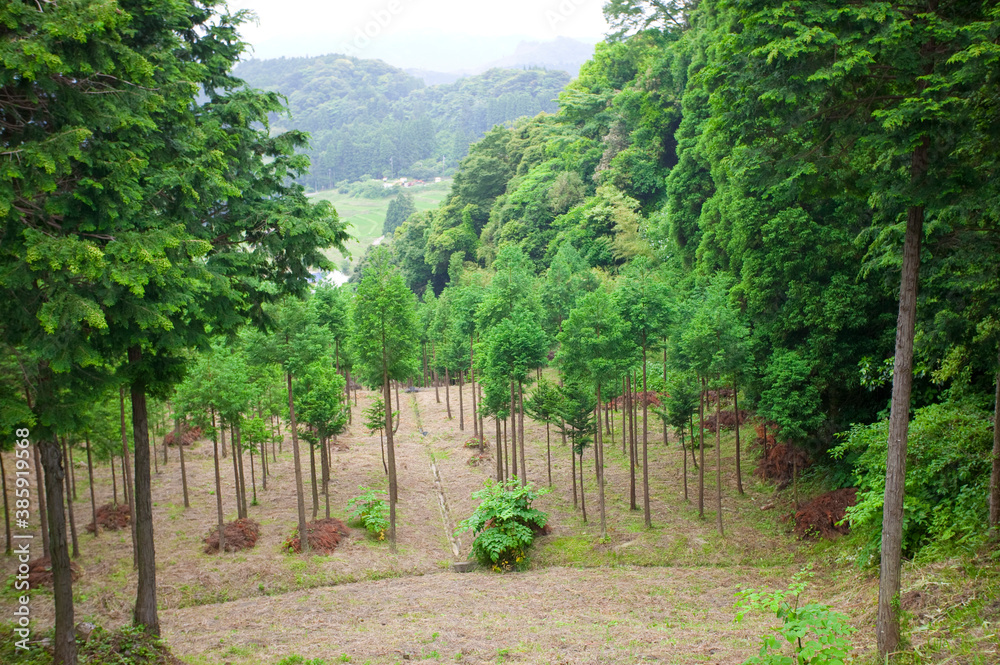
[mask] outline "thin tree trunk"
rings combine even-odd
[[[510,475],[510,451],[508,447],[507,421],[505,417],[503,420],[503,439],[504,461],[504,481],[508,480]]]
[[[219,554],[225,551],[224,517],[221,487],[220,458],[219,438],[217,434],[214,408],[212,408],[211,413],[213,433],[213,455],[215,482],[215,489],[217,509],[217,517],[219,533]],[[224,426],[220,428],[224,437]]]
[[[295,415],[291,372],[286,372],[286,378],[290,420],[290,425],[292,437],[295,478],[297,497],[298,531],[300,542],[300,550],[303,554],[309,550],[308,536],[306,528],[306,518],[300,453],[298,444],[297,425]]]
[[[397,550],[396,531],[396,505],[398,494],[394,444],[393,437],[393,428],[391,402],[390,381],[383,356],[383,391],[385,403],[390,407],[385,409],[386,425],[386,437],[388,462],[390,505],[390,549],[394,554]],[[383,337],[383,350],[386,342]]]
[[[450,404],[450,381],[449,370],[446,366],[445,371],[445,383],[446,405],[448,419],[451,420],[452,416]]]
[[[503,448],[501,438],[501,429],[499,417],[494,416],[496,436],[495,450],[496,458],[496,476],[497,482],[502,482],[503,478]]]
[[[399,381],[395,381],[395,390],[396,406],[396,410],[399,415],[395,426],[398,427],[398,421],[401,420],[401,411],[399,391]],[[392,431],[395,433],[395,429]]]
[[[315,521],[318,515],[319,506],[316,468],[315,451],[315,446],[309,441],[311,490],[312,498],[312,519]]]
[[[734,395],[734,413],[735,431],[736,465],[737,487],[739,495],[744,495],[744,490],[742,482],[741,462],[740,421],[740,413],[738,407],[738,385],[735,380],[733,385]]]
[[[478,405],[479,403],[478,416],[479,437],[480,443],[479,449],[482,453],[485,449],[485,444],[484,421],[481,404],[482,404],[481,383],[477,387],[479,394]]]
[[[386,460],[385,449],[383,438],[383,429],[381,428],[379,429],[380,437],[380,444],[382,455],[382,460],[384,471],[388,476],[388,468]]]
[[[688,479],[687,454],[685,447],[686,447],[683,426],[680,431],[681,448],[682,456],[683,478],[684,501],[689,501]]]
[[[722,516],[722,510],[721,473],[722,473],[721,462],[721,381],[719,382],[720,387],[717,391],[716,406],[716,461],[717,471],[716,475],[717,495],[717,526],[720,536],[724,535],[723,521]]]
[[[605,492],[603,474],[603,443],[602,430],[600,421],[601,411],[601,388],[599,380],[596,385],[596,392],[597,400],[596,415],[597,419],[595,453],[595,463],[596,479],[598,484],[600,516],[601,520],[601,536],[602,540],[607,538],[605,500]]]
[[[576,479],[576,463],[575,465],[576,456],[574,451],[571,447],[571,473],[573,496],[574,509],[578,508],[577,484]]]
[[[253,445],[249,446],[250,465],[251,475],[252,497],[252,505],[256,505],[258,503],[257,500],[255,480],[255,469],[254,464]]]
[[[472,416],[474,428],[474,435],[479,435],[477,416],[476,391],[476,386],[474,370],[474,338],[473,334],[470,334],[470,369],[471,399]]]
[[[439,384],[439,380],[436,368],[437,367],[436,356],[436,340],[432,342],[432,362],[433,366],[431,371],[432,375],[432,380],[434,384],[436,403],[440,404]]]
[[[1000,353],[998,353],[998,369],[995,382],[995,402],[992,459],[989,508],[989,523],[995,538],[1000,527]]]
[[[644,507],[644,520],[646,528],[651,528],[651,512],[649,490],[648,459],[648,429],[647,420],[648,414],[647,383],[647,355],[646,334],[643,332],[643,379],[642,420],[643,426],[642,449],[643,491]]]
[[[464,371],[460,369],[458,377],[459,381],[458,385],[459,389],[458,391],[459,401],[459,425],[460,431],[464,431],[464,400],[463,395],[464,389]]]
[[[2,481],[2,487],[4,508],[6,544],[5,551],[5,555],[9,555],[13,552],[12,545],[12,535],[10,522],[9,507],[7,492],[6,477],[6,473],[3,461],[3,456],[0,452],[0,481]],[[39,520],[44,521],[44,516],[40,515]],[[95,536],[96,534],[96,518],[95,520]],[[91,489],[93,494],[92,486],[91,482]]]
[[[92,507],[92,515],[95,527],[95,538],[97,537],[99,532],[96,515],[96,502],[93,475],[93,471],[90,440],[88,435],[85,439],[87,448],[88,476]],[[0,469],[0,473],[2,473],[2,469]]]
[[[426,387],[428,378],[427,363],[427,359],[426,340],[422,344],[423,375],[422,383],[422,387]]]
[[[139,557],[138,518],[136,501],[132,478],[129,470],[131,466],[125,419],[124,386],[120,390],[120,402],[121,432],[123,452],[122,463],[123,485],[123,492],[124,498],[130,509],[130,528],[132,540],[133,558],[133,567],[139,569]],[[135,438],[135,427],[136,417],[133,403],[133,440],[137,449],[139,443]],[[146,469],[148,474],[149,465],[148,434],[147,435]],[[151,531],[151,497],[149,498],[149,518]],[[142,397],[144,406],[145,395],[143,391]],[[152,454],[156,454],[155,445]],[[136,463],[138,469],[138,453]]]
[[[184,505],[185,509],[190,507],[184,452],[184,448],[179,418],[175,417],[175,433],[174,442],[178,445],[179,451],[181,471],[182,481],[182,488]]]
[[[622,412],[621,412],[623,429],[622,448],[621,450],[623,457],[626,453],[626,444],[628,433],[628,418],[627,414],[630,410],[627,409],[628,399],[628,374],[626,373],[622,380],[622,393],[621,400]]]
[[[68,515],[72,546],[72,558],[79,558],[79,550],[77,534],[75,523],[75,515],[73,507],[73,497],[70,478],[70,474],[66,472],[65,476],[66,488],[66,506]],[[62,443],[62,452],[64,460],[64,464],[67,469],[70,465],[70,460],[66,436],[61,437]]]
[[[347,402],[348,422],[350,425],[353,421],[353,412],[351,402],[351,374],[349,369],[345,368],[345,388],[347,395]]]
[[[145,626],[148,632],[156,636],[160,635],[156,595],[156,577],[150,470],[150,447],[148,432],[145,385],[139,382],[133,382],[131,391],[133,434],[135,453],[135,490],[134,494],[137,562],[138,566],[138,586],[133,621],[136,626]],[[129,365],[136,366],[143,360],[139,346],[132,346],[128,352]]]
[[[524,440],[524,410],[522,385],[520,381],[517,382],[518,390],[518,441],[521,465],[521,485],[525,486],[527,482],[526,467],[526,458]]]
[[[53,440],[39,441],[42,463],[45,467],[44,486],[47,497],[47,517],[50,540],[50,553],[53,578],[52,587],[55,607],[54,664],[76,664],[76,650],[71,566],[68,548],[63,499],[64,476],[63,459],[59,444],[53,435]]]
[[[110,457],[111,475],[113,483],[113,505],[117,507],[118,503],[117,490],[117,472],[114,465],[114,456],[113,453]],[[131,516],[130,521],[131,523]]]
[[[629,439],[628,443],[629,463],[629,490],[630,510],[638,510],[636,498],[636,457],[635,434],[637,429],[637,425],[635,415],[635,394],[634,385],[630,374],[629,381]]]
[[[78,501],[77,491],[75,477],[75,471],[72,450],[72,445],[67,443],[64,437],[63,443],[65,450],[66,460],[66,464],[68,468],[71,485],[73,502]]]
[[[328,455],[328,441],[325,437],[320,440],[321,448],[322,484],[325,501],[325,516],[328,520],[331,516],[330,511],[329,483],[330,479],[330,467]]]
[[[244,462],[243,454],[244,450],[242,443],[242,434],[241,427],[235,426],[235,435],[233,448],[234,456],[238,459],[239,479],[239,500],[242,507],[242,515],[245,519],[249,517],[248,510],[248,505],[246,497]]]
[[[43,546],[43,556],[51,556],[51,545],[49,535],[47,515],[47,506],[45,496],[45,492],[40,489],[46,486],[43,479],[43,464],[40,457],[39,444],[32,447],[36,476],[36,486],[40,491],[37,491],[39,508],[39,517]]]
[[[240,480],[238,460],[236,453],[237,447],[235,443],[235,427],[230,424],[230,429],[231,439],[234,443],[233,448],[234,453],[231,457],[233,466],[235,498],[236,502],[238,519],[244,517],[242,503],[240,499]]]
[[[510,471],[515,478],[518,474],[518,459],[517,438],[516,419],[517,403],[513,379],[510,382],[510,434],[511,466]]]
[[[913,363],[913,350],[921,241],[924,211],[922,206],[913,206],[908,211],[907,225],[905,233],[895,353],[892,397],[891,401],[881,547],[880,580],[876,631],[879,655],[887,655],[897,650],[900,637],[899,612],[903,507],[905,484],[905,469]],[[915,178],[927,168],[927,137],[914,151],[911,169]]]
[[[699,452],[698,477],[698,496],[699,518],[704,518],[704,418],[705,396],[705,381],[702,377],[700,381],[699,412]]]
[[[579,469],[580,473],[580,500],[583,520],[585,524],[587,520],[585,501],[583,466],[583,451],[581,448]]]
[[[553,486],[552,485],[551,458],[550,429],[550,423],[546,420],[546,438],[547,460],[547,474],[549,487]]]

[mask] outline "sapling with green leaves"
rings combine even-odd
[[[569,380],[557,389],[560,399],[557,412],[560,418],[560,429],[570,439],[574,493],[576,485],[575,455],[580,455],[580,504],[584,522],[587,522],[583,478],[583,455],[585,450],[594,440],[596,423],[595,418],[596,397],[587,385],[578,380]]]
[[[548,487],[536,491],[531,483],[521,484],[516,476],[505,482],[498,482],[488,478],[484,483],[484,488],[473,493],[473,497],[482,501],[471,517],[461,522],[455,532],[472,531],[475,537],[472,546],[472,554],[481,564],[490,566],[496,571],[526,568],[527,562],[527,550],[533,542],[536,532],[544,528],[548,518],[547,514],[532,507],[532,503],[539,497],[551,491]]]
[[[380,438],[380,448],[382,452],[382,461],[385,473],[388,474],[388,468],[386,464],[384,439],[383,439],[386,423],[385,408],[385,404],[381,395],[375,395],[369,407],[363,411],[365,417],[364,426],[370,435],[378,430]],[[397,414],[393,413],[394,419]]]
[[[389,516],[389,508],[384,498],[385,494],[383,491],[372,489],[365,486],[359,486],[360,495],[348,500],[348,509],[352,511],[352,516],[361,523],[369,533],[381,541],[385,539],[386,532],[390,525]]]
[[[548,485],[552,487],[551,456],[550,426],[559,422],[558,413],[560,398],[556,385],[543,377],[537,384],[530,397],[525,403],[525,411],[537,422],[544,423],[546,428],[546,450]]]

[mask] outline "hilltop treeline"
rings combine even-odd
[[[556,111],[556,97],[571,77],[562,71],[495,69],[448,84],[425,87],[423,81],[381,61],[334,54],[310,58],[285,58],[247,61],[238,66],[235,73],[253,86],[287,96],[291,118],[277,118],[276,123],[310,132],[311,174],[300,178],[301,184],[317,189],[330,188],[342,180],[356,180],[365,175],[378,178],[404,175],[421,178],[442,174],[455,167],[470,145],[492,127],[544,111]]]

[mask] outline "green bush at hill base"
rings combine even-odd
[[[984,538],[983,526],[987,521],[987,504],[992,436],[990,415],[960,404],[944,403],[917,409],[910,424],[907,449],[903,533],[903,555],[909,557],[917,555],[932,557],[957,548],[972,549]],[[857,505],[848,509],[848,518],[852,528],[862,540],[861,563],[877,562],[880,547],[885,483],[888,430],[888,420],[867,425],[856,425],[842,436],[843,442],[831,451],[834,457],[853,461],[856,484],[858,488]]]
[[[527,562],[526,549],[532,544],[536,530],[542,529],[547,521],[547,514],[530,506],[534,500],[550,491],[547,487],[536,491],[531,483],[522,486],[515,475],[507,482],[485,481],[483,489],[473,493],[472,497],[483,500],[472,516],[462,522],[455,533],[471,530],[476,536],[472,546],[472,554],[481,564],[490,566],[496,571],[526,568]]]

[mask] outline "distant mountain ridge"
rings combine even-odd
[[[557,111],[556,97],[571,78],[566,72],[537,69],[493,69],[449,83],[427,86],[423,80],[385,62],[335,54],[309,58],[299,57],[244,61],[233,72],[253,87],[279,92],[287,97],[292,117],[274,117],[274,129],[300,129],[311,133],[312,170],[302,184],[315,189],[327,189],[344,180],[405,176],[422,179],[449,173],[468,150],[468,146],[495,125],[510,122],[519,117]]]

